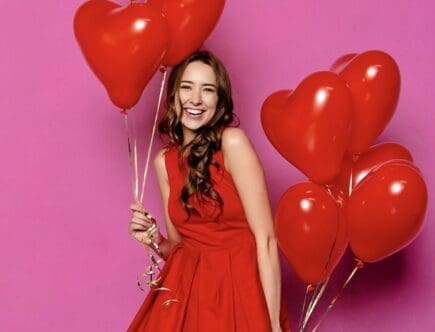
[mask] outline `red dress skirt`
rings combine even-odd
[[[189,201],[201,214],[192,216],[186,222],[187,214],[178,198],[185,181],[183,168],[178,161],[178,149],[172,148],[165,153],[165,162],[169,180],[170,192],[168,204],[168,210],[171,221],[183,238],[170,252],[160,274],[161,279],[159,286],[169,290],[151,290],[128,328],[128,332],[204,332],[271,332],[271,325],[258,269],[255,239],[250,229],[237,191],[230,174],[225,169],[221,150],[215,152],[214,158],[220,166],[210,165],[210,174],[214,188],[220,195],[224,203],[222,214],[215,220],[220,208],[212,201],[200,204],[194,195]],[[281,298],[280,320],[283,332],[291,331],[284,299]]]

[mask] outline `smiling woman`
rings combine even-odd
[[[231,86],[226,70],[215,56],[205,51],[198,51],[173,69],[168,84],[166,110],[159,123],[159,131],[169,137],[168,146],[158,153],[155,162],[157,176],[163,202],[168,239],[164,238],[143,206],[132,204],[133,217],[128,228],[133,237],[149,245],[152,239],[158,246],[155,250],[166,262],[160,274],[158,288],[150,292],[129,327],[128,332],[151,331],[177,331],[279,332],[290,330],[286,308],[282,301],[280,269],[271,211],[262,167],[252,146],[242,130],[230,127],[234,119]]]
[[[189,64],[186,68],[182,76],[180,84],[180,88],[178,93],[180,102],[176,104],[177,115],[181,117],[181,123],[183,127],[183,133],[187,137],[189,142],[194,136],[196,130],[209,122],[215,114],[218,100],[216,78],[212,68],[208,65],[200,61],[196,61]],[[180,115],[181,110],[184,112]]]
[[[176,146],[180,152],[180,157],[189,156],[186,184],[183,188],[180,196],[183,204],[189,215],[196,211],[188,202],[188,197],[194,194],[204,195],[214,200],[221,206],[222,204],[219,194],[213,189],[209,172],[209,168],[215,152],[221,149],[221,139],[223,129],[232,124],[234,119],[231,83],[225,68],[219,60],[209,52],[199,51],[174,68],[169,79],[167,95],[167,108],[159,124],[159,131],[169,137],[170,145]]]

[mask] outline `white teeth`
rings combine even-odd
[[[203,113],[203,111],[202,110],[192,109],[185,109],[189,114],[194,115],[198,115]]]

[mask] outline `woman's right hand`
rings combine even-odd
[[[128,233],[134,238],[140,242],[144,244],[151,245],[151,235],[154,241],[158,240],[159,233],[158,228],[153,217],[148,213],[140,203],[136,202],[130,205],[130,209],[132,210],[132,217],[129,223],[128,229]],[[157,231],[158,234],[156,234],[156,229]]]

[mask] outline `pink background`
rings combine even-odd
[[[72,32],[73,13],[82,1],[6,1],[0,12],[1,135],[0,284],[0,331],[125,331],[145,296],[136,286],[135,279],[148,263],[143,248],[127,234],[128,206],[132,199],[123,118],[110,103],[104,90],[87,66],[78,48]],[[287,187],[305,178],[274,150],[267,140],[260,126],[259,113],[262,102],[273,91],[284,88],[293,88],[311,72],[325,69],[341,54],[379,48],[392,55],[398,62],[403,78],[401,96],[395,116],[378,141],[397,141],[408,148],[425,176],[429,190],[434,186],[434,151],[430,142],[434,140],[432,104],[435,49],[433,41],[435,5],[430,1],[341,1],[236,0],[227,2],[219,24],[205,45],[220,56],[229,69],[234,87],[234,100],[243,128],[254,143],[264,164],[273,206]],[[435,329],[435,319],[432,314],[435,298],[433,283],[435,251],[432,200],[431,196],[425,227],[416,241],[402,252],[377,264],[369,265],[358,274],[323,324],[321,331],[427,331]],[[305,286],[294,275],[283,260],[283,283],[293,324],[297,322]],[[133,113],[141,123],[140,132],[142,137],[149,132],[160,78],[156,76]],[[162,211],[153,169],[148,180],[145,205],[162,221]],[[350,254],[335,274],[337,287],[352,267]]]

